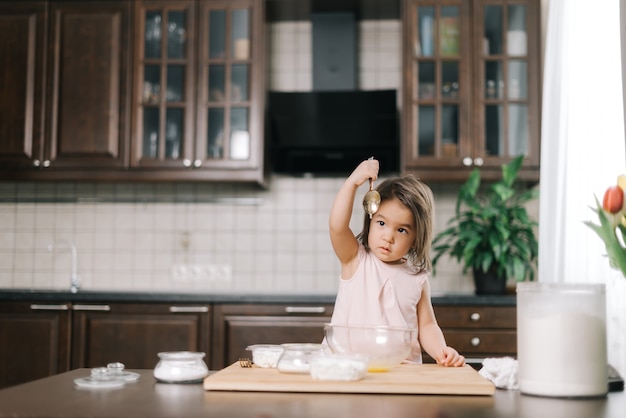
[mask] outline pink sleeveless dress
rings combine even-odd
[[[359,264],[357,270],[352,278],[340,280],[337,296],[331,321],[337,324],[372,325],[400,326],[418,329],[417,316],[417,305],[421,297],[423,285],[428,278],[428,273],[415,274],[410,265],[405,264],[390,265],[379,260],[372,254],[366,251],[362,244],[359,244]],[[407,362],[422,363],[421,347],[416,337]]]

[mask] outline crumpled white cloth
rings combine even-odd
[[[479,371],[480,375],[489,380],[499,389],[517,390],[519,388],[517,376],[518,372],[518,361],[510,357],[504,357],[500,358],[485,358],[482,363],[482,367]]]

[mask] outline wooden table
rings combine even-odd
[[[80,369],[5,389],[0,391],[0,417],[62,418],[79,417],[108,418],[129,417],[178,417],[227,418],[231,417],[268,418],[381,418],[411,417],[481,418],[488,417],[502,418],[513,417],[536,418],[540,417],[561,418],[623,418],[626,410],[626,395],[622,392],[610,393],[606,398],[583,400],[566,400],[524,396],[515,391],[497,390],[495,396],[372,395],[241,392],[219,392],[205,391],[201,384],[181,385],[157,383],[152,375],[152,370],[136,370],[142,375],[138,382],[127,385],[120,389],[98,390],[78,389],[73,382],[75,378],[88,376],[91,369]]]

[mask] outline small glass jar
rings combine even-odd
[[[205,353],[201,352],[164,352],[158,353],[160,360],[154,370],[153,374],[158,381],[168,383],[200,383],[208,374],[208,369],[206,364],[203,360]]]
[[[304,343],[294,343],[292,344],[281,344],[284,350],[278,361],[277,366],[278,371],[283,373],[302,374],[310,374],[310,363],[316,356],[322,353],[322,344]]]
[[[270,344],[256,344],[248,346],[248,347],[245,349],[252,352],[252,360],[255,365],[262,368],[276,368],[278,361],[284,350],[282,346],[278,345]]]

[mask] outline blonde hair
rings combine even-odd
[[[407,261],[417,269],[417,273],[431,270],[432,266],[430,256],[431,242],[432,238],[433,196],[431,189],[425,184],[410,174],[405,176],[390,178],[380,183],[376,189],[380,193],[381,201],[396,199],[403,205],[410,210],[414,218],[416,233],[415,241],[407,255]],[[356,237],[364,246],[369,252],[368,239],[370,224],[370,216],[364,215],[363,231]]]

